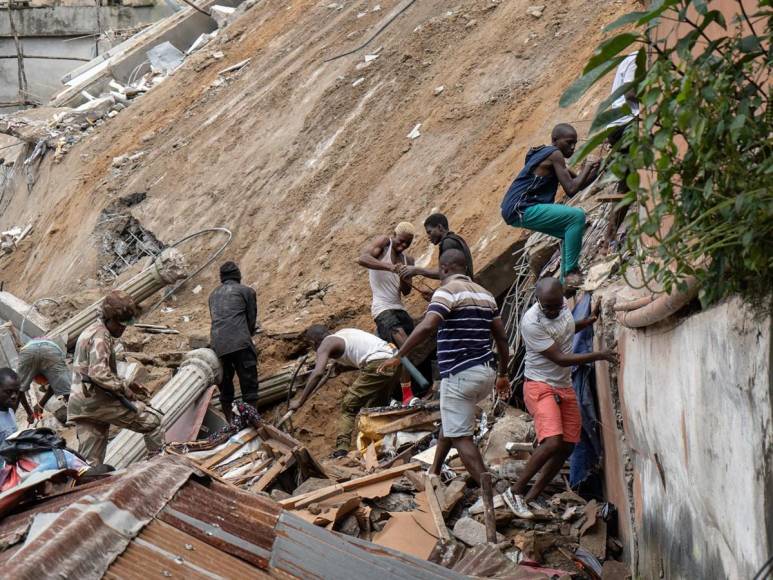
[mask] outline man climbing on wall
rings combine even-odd
[[[578,176],[566,166],[565,159],[570,158],[574,152],[577,142],[577,131],[569,124],[561,123],[554,127],[551,134],[552,145],[533,147],[527,153],[524,166],[507,191],[501,205],[501,213],[505,222],[510,225],[544,233],[562,240],[561,261],[561,278],[567,287],[578,288],[582,283],[582,275],[579,269],[579,260],[585,223],[585,214],[582,209],[554,203],[559,183],[568,196],[572,197],[592,182],[598,176],[599,160],[585,160]]]
[[[230,423],[232,419],[232,406],[234,398],[234,374],[238,376],[241,394],[244,402],[256,407],[258,395],[257,351],[252,339],[257,327],[257,299],[255,290],[241,283],[242,276],[239,267],[232,260],[221,264],[220,272],[221,285],[214,290],[209,297],[209,307],[211,318],[211,346],[220,359],[223,368],[222,379],[220,386],[220,404],[226,420]]]
[[[23,346],[19,352],[18,368],[21,384],[21,403],[27,414],[29,423],[33,423],[35,418],[41,416],[49,400],[55,395],[63,399],[64,405],[55,409],[53,414],[63,426],[67,420],[67,411],[66,404],[70,393],[71,373],[65,361],[66,357],[65,341],[60,337],[42,337],[30,341]],[[26,394],[29,390],[33,380],[42,385],[47,385],[45,395],[31,408]]]
[[[466,263],[465,274],[469,278],[473,279],[473,260],[468,246],[463,238],[449,229],[449,223],[447,217],[441,213],[433,213],[424,220],[424,228],[432,244],[438,246],[440,259],[445,251],[453,249],[461,251],[464,255]],[[422,268],[415,266],[403,266],[398,269],[398,273],[403,277],[410,277],[418,275],[437,280],[441,279],[440,268]]]
[[[401,222],[396,226],[392,236],[379,236],[373,239],[363,251],[358,260],[359,265],[369,270],[369,279],[372,292],[372,301],[371,312],[377,327],[377,334],[381,339],[399,346],[403,344],[414,328],[414,321],[402,303],[402,296],[410,293],[412,288],[408,277],[400,274],[404,267],[413,266],[415,262],[413,258],[405,253],[413,241],[415,233],[413,225],[409,222]],[[421,396],[423,394],[411,388],[411,382],[407,371],[401,372],[401,383],[404,401],[410,400],[411,395]]]
[[[537,498],[548,483],[555,477],[579,440],[582,426],[580,410],[572,385],[571,366],[603,360],[616,364],[617,355],[610,351],[573,354],[573,334],[597,322],[595,316],[575,322],[564,300],[564,288],[556,278],[544,278],[538,281],[536,288],[537,302],[525,313],[519,325],[526,349],[524,397],[528,411],[533,416],[539,447],[532,455],[516,483],[503,494],[505,501],[516,516],[523,518],[534,517],[527,505]],[[524,498],[529,481],[539,472],[539,476]]]
[[[132,297],[124,291],[113,290],[103,299],[100,318],[82,332],[76,343],[73,360],[73,378],[70,398],[68,404],[68,419],[75,423],[80,454],[94,466],[104,462],[110,424],[144,434],[145,442],[149,455],[159,452],[163,442],[160,416],[141,401],[148,398],[148,394],[142,385],[118,377],[115,353],[116,341],[134,321],[139,314],[139,309]]]
[[[425,317],[394,356],[382,364],[379,370],[383,372],[392,371],[400,364],[400,358],[408,355],[413,348],[425,340],[437,328],[438,361],[442,378],[440,391],[441,433],[430,474],[438,475],[452,446],[456,448],[470,476],[479,484],[486,469],[480,451],[473,439],[478,402],[491,394],[495,386],[503,397],[510,391],[507,370],[509,363],[509,345],[494,297],[486,290],[473,282],[466,274],[468,263],[465,254],[456,248],[443,253],[440,259],[440,271],[443,283],[434,293]],[[492,337],[496,344],[499,357],[495,370],[493,353],[491,347]]]
[[[344,329],[332,334],[324,325],[313,325],[306,330],[305,339],[316,349],[316,360],[315,367],[308,379],[301,397],[290,403],[290,410],[295,411],[302,406],[315,389],[324,375],[328,360],[335,359],[345,366],[360,369],[359,374],[344,396],[341,405],[341,415],[335,449],[331,457],[337,458],[345,456],[348,452],[357,414],[361,408],[382,406],[388,403],[392,389],[396,386],[398,377],[396,367],[382,373],[378,373],[378,368],[384,360],[394,356],[396,349],[390,344],[378,337],[358,329]]]

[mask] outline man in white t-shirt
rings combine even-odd
[[[596,322],[596,316],[575,322],[564,300],[564,288],[556,278],[544,278],[538,281],[536,288],[537,303],[528,310],[521,320],[520,329],[526,348],[524,397],[528,411],[533,416],[539,447],[532,455],[516,483],[504,495],[505,501],[517,517],[528,518],[534,517],[526,505],[537,498],[546,485],[555,477],[579,440],[582,425],[579,407],[571,381],[571,366],[602,360],[614,363],[617,359],[616,354],[609,351],[573,354],[573,335]],[[539,471],[540,475],[524,498],[529,481]]]
[[[360,373],[343,397],[336,446],[333,457],[342,457],[348,453],[357,414],[363,408],[387,405],[392,390],[397,384],[399,377],[396,367],[380,373],[378,369],[383,361],[394,356],[397,350],[395,346],[374,335],[358,329],[343,329],[331,334],[328,328],[322,325],[312,325],[305,333],[306,340],[312,344],[316,350],[316,360],[315,367],[308,379],[304,390],[300,398],[290,404],[290,410],[297,410],[309,397],[325,374],[326,365],[331,358],[345,366],[359,369]]]

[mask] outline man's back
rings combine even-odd
[[[246,348],[254,349],[251,337],[255,330],[257,314],[257,304],[255,290],[233,280],[227,280],[213,291],[209,298],[209,304],[211,319],[211,346],[220,357]]]
[[[499,315],[494,297],[486,290],[463,275],[455,275],[434,292],[428,311],[440,315],[444,319],[438,331],[437,345],[438,359],[441,376],[446,377],[476,365],[489,362],[493,356],[491,348],[491,322]]]

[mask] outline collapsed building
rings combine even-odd
[[[13,367],[14,350],[27,338],[65,329],[70,344],[96,315],[99,298],[109,286],[125,289],[155,309],[126,337],[126,365],[144,368],[157,405],[169,412],[166,455],[145,465],[139,440],[126,431],[114,434],[107,461],[125,470],[74,488],[66,474],[34,481],[6,496],[3,561],[45,562],[52,553],[78,554],[48,572],[126,578],[151,564],[160,574],[348,577],[378,570],[399,576],[583,577],[752,578],[773,550],[769,519],[773,477],[771,469],[770,319],[756,317],[735,300],[701,311],[694,288],[672,294],[633,290],[600,246],[619,196],[600,180],[575,200],[590,215],[581,260],[590,273],[574,307],[600,300],[603,318],[592,339],[595,346],[618,347],[620,368],[598,364],[588,384],[583,428],[590,459],[572,461],[549,488],[551,501],[535,524],[515,520],[493,489],[494,538],[488,537],[487,510],[453,458],[445,482],[423,478],[438,426],[437,408],[367,410],[360,416],[361,458],[341,466],[323,460],[329,420],[352,373],[337,375],[283,431],[273,426],[271,406],[286,399],[310,371],[298,335],[305,325],[321,320],[367,327],[367,284],[351,263],[365,240],[405,218],[441,209],[470,243],[479,267],[477,278],[502,304],[514,353],[520,350],[517,322],[531,302],[535,276],[556,272],[557,243],[537,234],[528,238],[501,224],[497,204],[527,146],[544,141],[555,121],[589,122],[604,91],[591,92],[572,109],[557,111],[557,97],[581,68],[605,25],[634,4],[581,2],[536,8],[527,2],[481,1],[451,8],[444,2],[264,2],[201,2],[204,12],[221,5],[220,23],[195,8],[185,7],[68,74],[65,88],[42,109],[16,112],[0,119],[4,150],[0,191],[1,229],[13,232],[0,261],[2,280],[12,293],[0,297],[2,357]],[[261,421],[226,426],[214,397],[218,371],[207,352],[205,295],[215,281],[212,267],[187,280],[216,246],[201,239],[169,262],[169,247],[192,232],[222,225],[234,231],[229,254],[238,259],[261,300]],[[526,413],[500,404],[484,407],[478,434],[487,464],[501,481],[512,480],[533,449],[534,432]],[[85,571],[88,543],[69,540],[84,525],[97,525],[109,548]],[[93,505],[113,505],[134,515],[136,526],[114,530]],[[129,505],[126,490],[146,489],[155,477],[164,494]],[[417,239],[417,263],[433,261],[432,246]],[[579,34],[590,40],[580,50],[573,41]],[[512,378],[523,373],[516,355]]]

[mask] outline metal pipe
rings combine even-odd
[[[139,304],[160,289],[166,286],[186,277],[186,268],[184,256],[180,251],[174,248],[167,248],[154,261],[152,265],[116,288],[127,292]],[[47,334],[65,336],[68,348],[73,346],[82,332],[98,318],[101,308],[102,298],[68,320],[53,329]]]
[[[613,305],[613,310],[616,312],[630,311],[638,309],[643,307],[653,302],[657,297],[657,295],[653,293],[654,294],[649,295],[627,302]]]
[[[676,312],[696,297],[700,288],[696,279],[692,277],[686,281],[688,288],[684,291],[674,290],[669,294],[662,295],[647,305],[635,310],[618,312],[616,316],[618,322],[627,328],[640,328],[652,325],[663,320]]]
[[[219,384],[222,376],[222,368],[216,354],[211,349],[198,349],[187,353],[183,362],[175,376],[151,398],[150,407],[162,413],[161,424],[163,430],[169,428],[200,396],[208,388],[214,384]],[[105,462],[117,468],[122,468],[142,459],[146,453],[146,448],[142,434],[123,428],[108,446]]]

